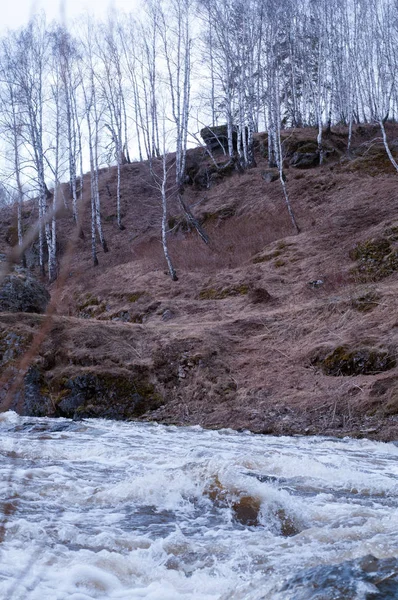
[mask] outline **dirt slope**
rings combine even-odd
[[[55,316],[0,314],[0,349],[2,353],[3,408],[10,404],[20,411],[38,414],[152,419],[168,423],[240,428],[264,433],[354,435],[386,440],[398,438],[398,325],[396,309],[398,278],[398,176],[385,155],[377,127],[356,127],[351,157],[345,155],[346,131],[337,129],[326,138],[327,158],[324,165],[306,169],[289,166],[294,153],[313,150],[315,130],[284,131],[287,187],[302,233],[294,236],[278,180],[268,184],[262,176],[266,168],[266,136],[259,134],[256,141],[256,167],[244,173],[214,174],[200,149],[190,151],[185,199],[211,238],[208,248],[186,225],[173,196],[170,203],[170,249],[179,280],[173,283],[167,275],[160,243],[160,203],[145,163],[125,165],[122,172],[123,232],[117,228],[115,216],[115,169],[103,170],[100,183],[105,234],[111,251],[99,254],[99,267],[91,267],[89,229],[84,240],[78,239],[69,255],[68,242],[74,236],[70,214],[60,218],[60,248],[67,270],[60,286],[51,286]],[[5,214],[1,230],[2,248],[11,247],[13,230],[12,215]],[[398,127],[390,124],[387,131],[394,152]],[[16,380],[21,358],[25,357],[27,370],[21,382]],[[26,223],[34,220],[34,211],[26,215]],[[36,337],[45,328],[42,342]]]

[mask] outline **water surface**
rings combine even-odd
[[[0,415],[0,468],[4,539],[0,547],[0,598],[7,600],[87,600],[91,599],[210,600],[385,600],[398,597],[398,446],[365,440],[260,436],[228,430],[218,431],[99,420],[82,421],[22,418],[10,412]]]

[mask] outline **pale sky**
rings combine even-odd
[[[5,28],[17,28],[26,24],[34,13],[43,9],[46,13],[48,23],[54,19],[63,20],[63,16],[67,23],[81,13],[87,11],[95,16],[99,18],[105,18],[109,9],[119,9],[129,12],[134,10],[139,3],[139,0],[0,0],[0,32],[4,32]]]

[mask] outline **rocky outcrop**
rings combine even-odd
[[[389,370],[396,366],[396,359],[391,353],[385,350],[364,347],[352,348],[345,346],[339,346],[324,357],[318,356],[313,358],[312,363],[320,366],[325,375],[338,376],[369,375],[375,374]]]
[[[228,128],[226,124],[225,125],[206,127],[201,130],[200,134],[206,145],[212,152],[219,150],[222,150],[228,152]],[[237,146],[237,133],[235,129],[233,132],[233,140],[234,150]]]
[[[23,272],[10,274],[6,277],[0,286],[0,312],[16,312],[41,313],[45,312],[50,299],[50,295],[45,286],[28,274]]]
[[[297,168],[304,169],[312,168],[318,166],[320,160],[318,152],[295,152],[289,162],[290,166]]]
[[[56,405],[56,413],[61,416],[72,418],[80,418],[97,417],[115,419],[128,419],[138,417],[149,411],[159,408],[163,403],[162,397],[156,392],[153,384],[149,383],[146,373],[136,369],[136,374],[116,373],[97,373],[89,372],[80,374],[75,377],[64,379],[61,391],[59,395],[60,399]]]

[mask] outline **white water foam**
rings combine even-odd
[[[398,556],[398,446],[368,441],[257,436],[225,430],[219,432],[145,424],[89,420],[79,423],[64,420],[22,418],[10,412],[0,415],[0,463],[5,535],[0,547],[0,598],[7,600],[86,600],[90,599],[203,600],[271,598],[278,583],[302,569],[360,558],[370,553],[380,559]]]

